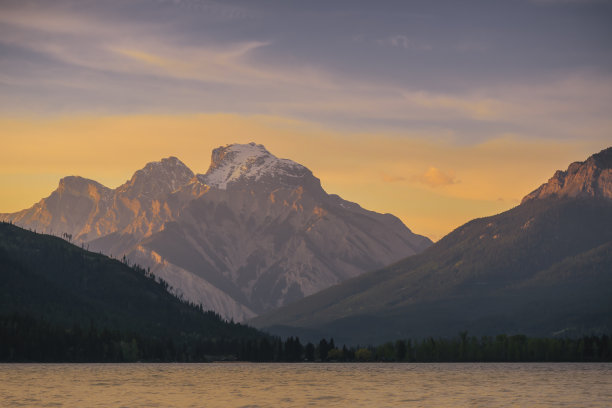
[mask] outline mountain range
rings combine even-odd
[[[152,273],[168,282],[174,293],[230,319],[240,321],[300,299],[333,285],[420,252],[432,244],[428,238],[412,233],[396,216],[365,210],[358,205],[324,191],[319,180],[305,167],[290,160],[277,158],[259,144],[227,145],[213,150],[210,167],[205,174],[195,174],[177,158],[171,157],[147,164],[120,187],[110,189],[93,180],[72,176],[61,179],[57,189],[30,208],[11,214],[0,214],[0,219],[32,230],[59,235],[88,249],[128,260],[150,269]]]
[[[566,171],[559,171],[547,182],[525,197],[519,206],[497,215],[473,220],[458,228],[422,252],[381,269],[366,273],[284,307],[255,318],[251,323],[275,334],[298,334],[303,338],[319,338],[330,335],[342,342],[368,344],[400,338],[415,338],[426,336],[453,336],[464,330],[476,335],[494,335],[500,333],[517,333],[544,336],[608,333],[612,330],[612,148],[608,148],[582,162],[572,163]]]

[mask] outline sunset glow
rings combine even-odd
[[[16,212],[49,195],[63,175],[81,175],[115,188],[150,161],[176,155],[198,174],[207,171],[212,148],[231,143],[259,142],[278,157],[289,158],[310,168],[326,190],[375,211],[396,214],[412,230],[436,240],[468,220],[508,210],[558,170],[611,144],[612,61],[608,55],[610,2],[570,1],[523,1],[492,5],[486,2],[419,2],[384,6],[366,2],[339,2],[332,5],[263,5],[256,2],[160,1],[135,0],[126,2],[4,2],[0,5],[0,145],[0,212]]]

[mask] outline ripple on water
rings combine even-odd
[[[557,407],[606,407],[612,399],[612,364],[276,364],[221,363],[217,364],[13,364],[0,364],[0,407],[42,406],[51,407],[85,406],[90,407],[261,407],[346,406],[355,407],[418,406],[439,407],[454,406],[499,407],[522,406]]]

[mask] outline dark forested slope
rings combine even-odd
[[[535,335],[552,335],[558,332],[600,332],[612,329],[612,201],[603,199],[566,198],[530,201],[502,214],[472,221],[459,228],[424,252],[381,270],[363,275],[255,320],[255,325],[280,333],[300,327],[321,335],[332,335],[347,341],[376,342],[397,338],[436,335],[453,335],[465,329],[477,334],[524,333]]]
[[[102,255],[90,252],[71,244],[60,238],[24,230],[8,223],[0,223],[0,318],[21,324],[28,320],[34,325],[48,325],[53,328],[78,328],[101,330],[110,330],[151,339],[167,339],[179,343],[188,343],[192,340],[238,341],[243,339],[263,337],[257,330],[242,325],[226,322],[217,315],[186,303],[168,293],[164,282],[158,282],[141,268],[130,266]]]
[[[473,220],[460,227],[423,252],[383,269],[365,274],[266,315],[254,319],[253,324],[277,333],[300,330],[305,334],[328,335],[354,342],[378,342],[396,338],[437,335],[448,336],[467,329],[476,334],[519,333],[542,336],[561,334],[605,333],[612,330],[612,147],[591,156],[586,161],[571,163],[566,171],[558,171],[545,183],[524,198],[519,206],[498,215]]]

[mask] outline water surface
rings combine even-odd
[[[612,364],[521,364],[277,364],[216,363],[208,364],[0,364],[0,406],[5,407],[303,407],[309,406],[332,407],[450,407],[612,407]]]

